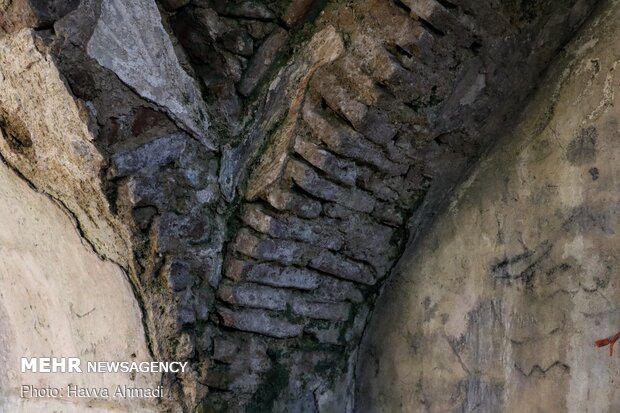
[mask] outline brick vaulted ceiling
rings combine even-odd
[[[511,127],[544,69],[590,14],[597,0],[397,0],[325,1],[97,0],[72,1],[0,0],[0,153],[4,161],[39,190],[59,201],[76,218],[83,236],[101,256],[125,268],[143,310],[150,350],[155,358],[189,360],[193,369],[184,375],[163,377],[173,397],[161,405],[163,411],[298,412],[350,411],[355,353],[378,294],[406,245],[417,241],[456,184],[464,179],[478,158]]]

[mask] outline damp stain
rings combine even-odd
[[[582,165],[586,163],[594,161],[596,157],[598,134],[596,128],[591,127],[581,129],[575,138],[569,144],[566,151],[566,155],[569,162],[574,165]]]

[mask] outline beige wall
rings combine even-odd
[[[0,412],[95,412],[122,411],[127,412],[154,411],[145,404],[121,400],[100,402],[84,399],[51,399],[25,400],[18,397],[19,386],[23,384],[63,387],[70,383],[86,386],[112,388],[116,385],[141,386],[157,386],[157,376],[138,375],[133,381],[127,374],[20,374],[19,357],[49,356],[62,357],[80,357],[84,362],[90,360],[128,361],[134,360],[149,360],[140,311],[128,281],[119,267],[109,262],[102,261],[81,238],[72,221],[53,201],[30,188],[1,162],[0,164],[0,364]]]
[[[620,101],[620,1],[604,1],[593,20],[550,71],[516,129],[476,170],[462,187],[421,243],[406,253],[379,302],[362,347],[358,369],[357,412],[371,412],[616,412],[620,411],[620,346],[612,359],[607,350],[594,348],[593,340],[613,334],[620,329]]]

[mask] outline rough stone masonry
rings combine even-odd
[[[404,287],[386,282],[400,257],[424,239],[426,229],[452,193],[491,146],[510,132],[544,71],[592,13],[619,8],[614,0],[291,0],[8,0],[0,1],[0,154],[2,161],[37,190],[54,199],[77,223],[81,236],[100,257],[124,269],[143,315],[146,340],[153,360],[189,361],[190,371],[162,376],[163,383],[173,396],[156,407],[165,412],[371,412],[355,402],[355,369],[359,345],[380,291]],[[571,162],[590,165],[597,132],[587,129],[569,148]],[[515,282],[514,262],[496,262],[496,279]],[[611,108],[617,81],[612,78],[598,112]],[[543,243],[526,250],[533,261],[548,253]],[[456,405],[445,411],[471,411]]]

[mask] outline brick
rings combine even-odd
[[[345,234],[345,245],[340,252],[357,260],[367,262],[372,264],[378,272],[383,272],[388,268],[397,251],[395,246],[391,243],[395,230],[393,227],[379,224],[373,219],[364,214],[350,214],[347,220],[341,223],[341,229]]]
[[[300,289],[301,290],[312,290],[317,288],[320,284],[321,275],[313,271],[294,267],[284,267],[266,263],[253,265],[248,272],[246,278],[247,280],[277,287]]]
[[[313,132],[313,135],[322,141],[334,152],[342,156],[371,165],[380,171],[393,175],[401,175],[407,172],[408,166],[395,163],[388,159],[381,148],[375,144],[367,140],[364,136],[343,124],[332,116],[321,110],[313,106],[307,102],[302,109],[303,118]]]
[[[300,296],[297,296],[292,299],[291,306],[293,312],[298,315],[315,319],[334,321],[344,321],[348,319],[351,309],[351,305],[348,303],[316,302]]]
[[[235,245],[235,250],[252,258],[268,261],[275,261],[286,265],[297,264],[304,264],[307,260],[307,256],[309,255],[308,246],[298,242],[286,240],[265,238],[260,238],[252,234],[249,230],[244,228],[238,233]]]
[[[372,285],[376,282],[371,268],[364,264],[348,259],[344,256],[326,251],[322,251],[310,260],[309,266],[320,271],[328,273],[336,277],[364,284]]]
[[[266,199],[270,205],[279,210],[285,211],[289,211],[302,218],[315,218],[319,216],[322,210],[321,203],[306,196],[295,193],[291,191],[284,190],[277,188],[272,188],[266,196]]]
[[[318,198],[335,202],[354,210],[364,212],[370,212],[374,209],[375,201],[368,193],[355,188],[349,188],[343,187],[320,177],[314,169],[298,161],[291,159],[287,165],[287,173],[299,186],[312,195]]]
[[[320,94],[331,109],[340,114],[351,123],[354,129],[362,134],[367,138],[372,141],[383,146],[392,140],[396,133],[396,129],[389,123],[385,114],[374,107],[370,107],[356,99],[350,89],[343,86],[334,73],[325,70],[318,73],[313,79],[313,84],[318,90]]]
[[[317,289],[312,292],[312,297],[318,301],[331,301],[338,302],[346,300],[355,303],[359,303],[363,301],[364,297],[357,284],[352,282],[339,279],[329,276],[323,276],[319,278],[319,285]]]
[[[256,333],[276,338],[289,338],[296,337],[302,334],[304,325],[299,323],[293,323],[284,319],[282,315],[265,310],[257,309],[245,309],[231,310],[220,306],[217,310],[223,324],[228,327],[243,331]]]
[[[237,281],[244,279],[245,275],[252,265],[252,261],[248,260],[244,260],[233,258],[228,258],[224,266],[224,273],[226,277],[232,280]]]
[[[307,220],[294,217],[285,217],[277,218],[267,214],[264,209],[257,205],[250,204],[245,207],[243,218],[244,222],[249,226],[258,231],[276,238],[280,238],[291,239],[301,241],[328,249],[336,250],[340,249],[343,243],[342,236],[333,229],[337,223],[335,220],[327,220],[318,218],[313,220]]]
[[[285,310],[290,294],[288,291],[252,283],[243,283],[239,284],[225,284],[220,287],[218,291],[219,298],[228,303],[245,307],[262,308],[272,310]]]
[[[312,165],[326,173],[330,178],[347,186],[354,186],[356,181],[357,173],[357,169],[355,163],[347,159],[340,158],[325,150],[320,148],[315,144],[307,141],[297,136],[294,148],[296,152]]]
[[[245,0],[238,3],[229,3],[226,12],[226,14],[232,17],[238,17],[250,19],[263,20],[272,20],[276,17],[271,10],[259,2]]]

